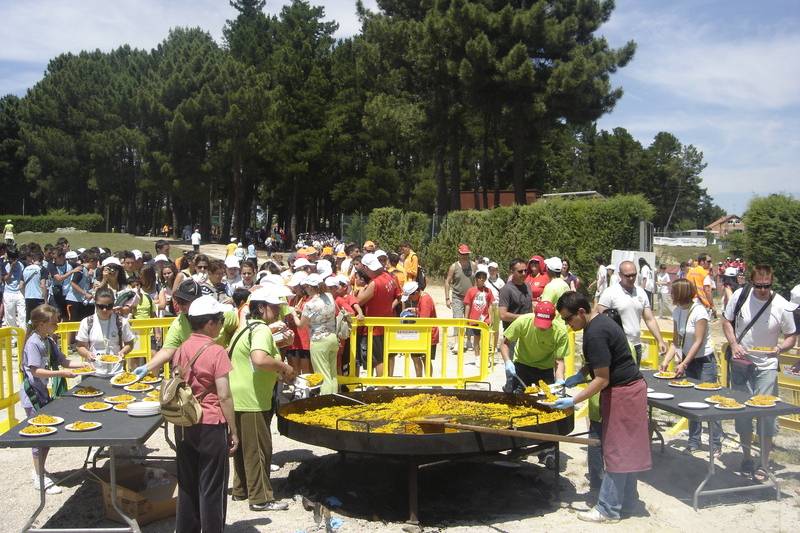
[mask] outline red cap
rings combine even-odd
[[[533,262],[535,261],[538,265],[539,264],[544,261],[544,258],[543,257],[538,255],[533,255],[535,256],[532,256],[528,262],[528,263]]]
[[[534,311],[535,315],[534,322],[534,326],[540,329],[549,329],[552,325],[556,312],[554,304],[549,301],[540,301],[536,303]]]
[[[471,252],[470,248],[465,244],[460,244],[458,248],[458,253],[461,254],[470,254]]]

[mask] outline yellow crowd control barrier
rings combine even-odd
[[[349,370],[347,374],[337,376],[340,384],[360,384],[366,386],[436,386],[462,388],[468,382],[486,381],[489,375],[490,343],[490,327],[482,322],[466,319],[367,317],[353,326],[350,339]],[[399,360],[403,358],[401,375],[392,375],[388,364],[384,364],[380,375],[373,375],[373,370],[378,364],[375,359],[373,330],[377,327],[383,328],[383,346],[382,361],[394,360],[395,374]],[[465,365],[464,349],[466,342],[466,336],[469,331],[480,332],[480,341],[475,368],[476,372],[471,373],[466,369],[474,367]],[[456,365],[452,368],[448,361],[446,328],[454,328],[456,332]],[[366,375],[360,376],[357,363],[357,353],[362,335],[366,344]],[[440,336],[438,365],[434,365],[431,350],[431,340],[433,328],[443,328]],[[412,357],[422,357],[423,376],[414,375]]]
[[[13,327],[2,327],[0,331],[0,361],[2,361],[2,369],[0,373],[0,410],[5,410],[5,419],[0,422],[0,434],[4,433],[19,422],[16,416],[16,405],[19,400],[19,393],[18,389],[20,380],[15,383],[15,379],[19,374],[18,362],[14,361],[13,346],[14,341],[19,347],[20,352],[25,338],[25,329]]]

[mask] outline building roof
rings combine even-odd
[[[742,219],[739,215],[731,214],[729,215],[725,215],[706,226],[706,229],[709,229],[713,227],[719,226],[727,222],[733,218]]]

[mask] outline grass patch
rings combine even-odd
[[[43,246],[48,243],[55,244],[58,238],[63,237],[67,238],[72,249],[85,248],[96,246],[114,251],[138,249],[142,251],[148,251],[155,256],[154,240],[139,237],[125,233],[76,232],[60,233],[47,233],[21,232],[16,235],[16,242],[19,244],[31,242],[36,242]],[[180,257],[182,251],[172,245],[170,254],[174,258]]]

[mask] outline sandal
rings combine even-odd
[[[767,471],[763,467],[759,467],[753,472],[752,476],[755,481],[763,483],[767,480],[769,476]]]

